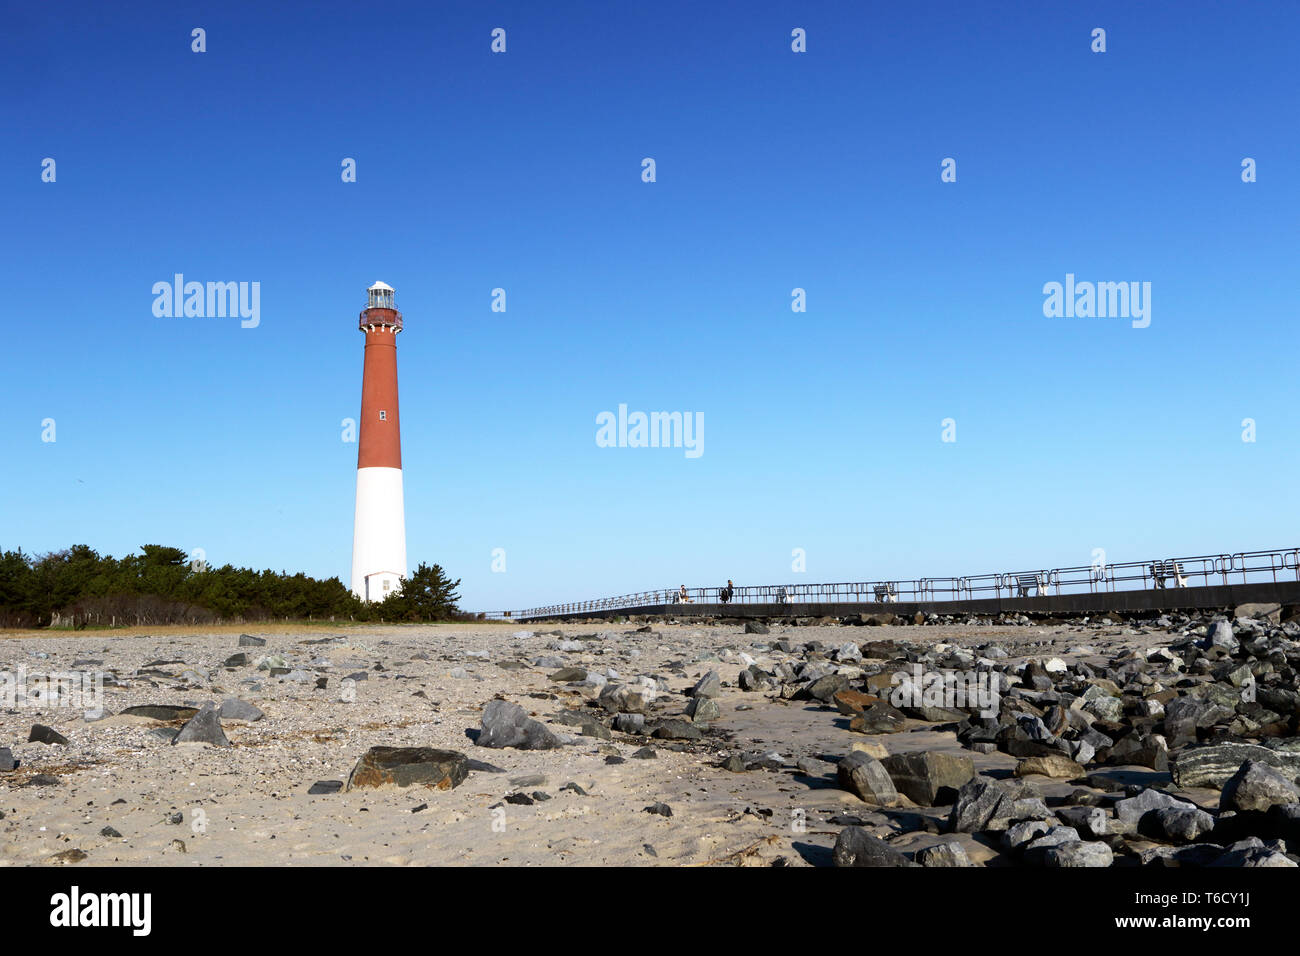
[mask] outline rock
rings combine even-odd
[[[737,773],[745,772],[747,768],[744,758],[738,754],[732,754],[725,759],[721,764],[721,768],[730,772]]]
[[[850,747],[851,751],[864,752],[882,761],[890,755],[888,750],[883,743],[876,740],[853,741]]]
[[[769,628],[764,624],[754,621],[750,621],[745,624],[744,633],[749,634],[756,634],[765,635],[770,633]]]
[[[1001,839],[1001,843],[1005,848],[1013,850],[1022,848],[1045,834],[1052,828],[1048,822],[1041,820],[1026,820],[1012,825],[1005,830]]]
[[[1232,625],[1225,621],[1216,621],[1207,632],[1206,647],[1221,647],[1233,652],[1237,649],[1238,643],[1234,635]]]
[[[172,727],[156,727],[146,731],[146,737],[154,738],[163,741],[168,744],[173,743],[179,733],[179,729]]]
[[[1224,853],[1208,865],[1214,867],[1295,867],[1298,865],[1285,855],[1275,840],[1268,843],[1256,837],[1251,837],[1228,846]]]
[[[1219,789],[1248,761],[1263,763],[1277,770],[1288,779],[1293,780],[1300,775],[1300,750],[1275,749],[1255,744],[1231,742],[1211,745],[1185,748],[1175,752],[1170,762],[1170,772],[1174,783],[1181,788],[1207,787]]]
[[[33,776],[25,783],[20,786],[27,787],[62,786],[64,782],[56,776],[42,773]]]
[[[951,841],[924,848],[916,853],[915,860],[924,867],[969,867],[973,865],[964,847],[959,842]]]
[[[469,770],[466,756],[460,752],[422,747],[407,747],[401,748],[378,746],[369,749],[359,760],[351,772],[345,786],[347,790],[390,786],[407,787],[419,784],[432,789],[447,790],[455,788],[467,778]]]
[[[1062,754],[1047,754],[1036,756],[1031,756],[1021,759],[1014,770],[1014,776],[1023,777],[1036,774],[1059,779],[1073,779],[1085,776],[1086,770],[1080,764]]]
[[[907,859],[905,855],[871,834],[860,826],[849,826],[839,832],[833,851],[833,862],[836,867],[913,867],[919,865]]]
[[[606,684],[598,696],[598,704],[610,712],[644,714],[653,698],[654,692],[647,687],[621,684]]]
[[[1163,737],[1155,734],[1138,735],[1134,733],[1118,741],[1106,754],[1106,763],[1113,765],[1132,765],[1145,767],[1162,772],[1168,771],[1168,749]]]
[[[926,806],[948,805],[954,801],[960,788],[976,775],[971,757],[930,751],[917,751],[889,756],[880,762],[897,790],[919,805]]]
[[[1085,710],[1102,720],[1111,723],[1118,723],[1122,718],[1122,702],[1120,698],[1102,695],[1089,700],[1084,706]]]
[[[209,701],[181,729],[172,742],[173,745],[186,744],[204,744],[221,747],[231,747],[230,742],[224,733],[216,708]]]
[[[849,716],[860,714],[867,708],[876,703],[880,702],[881,698],[850,688],[845,688],[834,693],[831,698],[832,703],[840,713]]]
[[[645,728],[645,714],[638,714],[620,713],[613,718],[613,729],[625,734],[641,734]]]
[[[826,704],[832,702],[836,694],[848,688],[849,680],[846,676],[836,673],[831,673],[817,678],[801,689],[798,695],[801,699],[814,699]]]
[[[341,791],[344,785],[344,781],[332,780],[319,780],[312,785],[308,791],[308,795],[324,795],[333,794]]]
[[[1039,816],[1036,808],[1021,802],[1040,802],[1033,787],[1021,780],[995,781],[978,775],[961,787],[949,815],[948,828],[953,832],[976,832],[988,829],[996,822],[995,829],[1005,829],[1010,823]]]
[[[919,706],[905,706],[901,709],[905,715],[930,723],[944,723],[959,722],[967,717],[967,713],[937,706],[921,705]]]
[[[1239,619],[1246,618],[1252,618],[1266,620],[1274,624],[1280,623],[1282,607],[1277,603],[1246,603],[1237,606],[1234,611],[1234,617]]]
[[[521,706],[494,698],[484,709],[482,717],[482,728],[476,742],[478,746],[493,748],[513,748],[527,750],[553,749],[561,745],[559,739],[540,722],[528,717]]]
[[[800,757],[795,761],[795,765],[799,772],[809,777],[822,777],[829,771],[830,765],[822,760],[810,757]]]
[[[165,705],[140,705],[127,708],[121,711],[121,715],[146,718],[163,722],[184,721],[192,719],[198,712],[197,708],[187,706]]]
[[[68,739],[48,726],[37,724],[32,726],[29,737],[27,742],[38,742],[50,745],[68,746]]]
[[[238,641],[238,646],[245,647],[260,647],[266,645],[266,640],[246,634],[240,634]]]
[[[238,653],[227,658],[224,662],[223,666],[229,668],[235,668],[245,666],[249,663],[249,659],[246,653]]]
[[[54,854],[48,858],[48,862],[52,864],[66,864],[82,862],[88,858],[88,854],[84,851],[78,848],[72,848]]]
[[[673,812],[670,806],[662,802],[658,802],[644,808],[642,812],[645,812],[666,817],[673,817]]]
[[[1078,867],[1110,867],[1113,861],[1113,850],[1104,842],[1077,842],[1071,841],[1047,849],[1045,856],[1045,864],[1049,867],[1069,868]]]
[[[101,836],[112,839],[117,839],[122,838],[122,834],[111,826],[105,826],[100,832]]]
[[[1081,842],[1079,835],[1076,830],[1070,827],[1057,825],[1049,827],[1046,833],[1029,842],[1024,848],[1024,860],[1027,865],[1045,865],[1047,854],[1050,850]]]
[[[701,731],[689,722],[676,718],[668,718],[659,722],[654,729],[652,736],[661,739],[698,740],[703,738]]]
[[[250,703],[236,698],[227,698],[221,705],[218,714],[222,720],[232,720],[250,722],[255,722],[263,717],[264,713],[258,708]]]
[[[720,718],[721,714],[718,704],[711,697],[695,697],[688,704],[686,713],[697,723],[707,723]]]
[[[881,806],[896,806],[899,802],[898,793],[888,773],[880,761],[866,753],[852,752],[840,761],[837,770],[838,780],[842,788],[856,795],[865,802]]]
[[[1104,810],[1095,806],[1074,806],[1058,808],[1056,814],[1063,824],[1074,828],[1084,839],[1094,839],[1103,837],[1110,831],[1109,818]]]
[[[696,697],[717,697],[721,692],[721,681],[716,671],[711,670],[698,681],[690,692],[689,696]]]
[[[575,666],[563,667],[549,675],[549,680],[559,683],[563,683],[578,682],[586,680],[588,671],[584,668]]]
[[[852,718],[849,725],[850,730],[859,733],[872,735],[896,733],[905,729],[906,719],[904,715],[890,704],[882,700],[866,709],[860,714]]]
[[[17,760],[13,756],[11,748],[0,748],[0,772],[8,772],[17,768],[18,764]]]
[[[1165,807],[1154,811],[1154,825],[1168,839],[1179,842],[1194,842],[1214,829],[1215,823],[1214,817],[1195,806]]]
[[[1148,814],[1161,809],[1170,808],[1196,809],[1195,805],[1187,801],[1178,799],[1166,793],[1153,789],[1145,789],[1139,794],[1133,797],[1117,801],[1114,808],[1117,820],[1136,825]]]
[[[657,759],[657,754],[655,750],[648,746],[644,746],[633,752],[630,756],[634,759]]]
[[[1241,766],[1237,772],[1224,783],[1221,793],[1220,810],[1267,812],[1272,806],[1291,804],[1300,801],[1300,792],[1294,783],[1271,766],[1248,759]]]

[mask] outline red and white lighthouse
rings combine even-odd
[[[360,313],[359,327],[365,334],[365,348],[359,442],[351,590],[364,601],[380,601],[401,588],[401,583],[407,574],[395,339],[402,329],[402,314],[395,309],[394,289],[381,281],[368,288],[368,306]]]

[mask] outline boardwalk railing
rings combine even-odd
[[[883,609],[892,602],[929,602],[1071,594],[1110,591],[1256,583],[1261,582],[1300,581],[1300,548],[1169,558],[1111,564],[1096,562],[1088,566],[993,573],[978,575],[838,583],[737,586],[731,591],[730,604],[795,604],[880,603]],[[692,604],[721,604],[722,587],[687,588],[684,602],[680,588],[666,588],[520,610],[489,613],[487,617],[499,619],[546,617],[678,604],[686,610]]]

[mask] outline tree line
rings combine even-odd
[[[29,555],[20,550],[0,552],[0,627],[88,626],[235,623],[287,618],[294,620],[424,621],[468,618],[458,608],[460,580],[451,581],[440,566],[421,564],[398,591],[381,602],[367,604],[356,597],[337,577],[320,580],[302,574],[224,566],[217,568],[194,561],[181,549],[151,544],[119,559],[100,554],[85,544],[40,555]]]

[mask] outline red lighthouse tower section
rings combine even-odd
[[[359,328],[365,335],[365,346],[357,474],[357,489],[351,588],[364,601],[378,601],[399,590],[407,573],[405,539],[396,353],[396,335],[402,331],[402,316],[395,306],[393,288],[378,281],[368,291],[367,307],[360,313]]]

